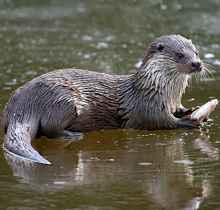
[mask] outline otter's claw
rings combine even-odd
[[[192,107],[188,109],[182,109],[178,112],[176,112],[175,111],[174,116],[178,118],[182,118],[186,116],[190,115],[196,110],[200,108],[200,106],[195,106],[197,107]]]
[[[200,108],[200,106],[195,106],[197,107],[192,107],[188,109],[183,112],[183,117],[188,116],[186,115],[191,115],[194,111]]]
[[[201,122],[205,122],[204,123],[208,121],[209,119],[209,117],[205,117],[203,121]]]

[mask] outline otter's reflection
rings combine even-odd
[[[217,150],[208,140],[208,136],[201,132],[185,133],[178,131],[132,132],[117,130],[119,131],[111,131],[97,132],[86,135],[83,140],[69,144],[63,148],[64,143],[59,143],[57,148],[52,151],[46,147],[44,151],[50,161],[55,164],[52,166],[46,166],[24,161],[16,159],[8,154],[4,154],[15,175],[21,178],[22,182],[37,185],[45,186],[45,190],[51,187],[59,187],[59,188],[83,185],[100,184],[100,188],[103,183],[119,183],[128,182],[137,184],[147,198],[153,203],[155,208],[177,209],[184,208],[197,209],[205,197],[209,196],[212,190],[211,181],[204,175],[203,177],[195,175],[196,168],[199,168],[198,158],[205,155],[209,161],[215,161],[219,159],[219,154]]]

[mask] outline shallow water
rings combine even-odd
[[[34,147],[45,157],[52,162],[54,166],[46,166],[22,161],[10,156],[0,149],[0,209],[9,209],[126,209],[220,209],[220,168],[219,159],[220,139],[219,131],[220,123],[220,106],[215,111],[211,114],[209,122],[200,130],[131,131],[114,130],[110,131],[101,131],[87,134],[81,141],[74,142],[49,140],[44,137],[33,142]],[[13,90],[37,76],[54,69],[74,67],[113,74],[126,74],[136,72],[139,61],[145,56],[147,45],[160,35],[177,33],[192,39],[199,51],[201,57],[205,62],[210,64],[209,68],[213,75],[198,82],[193,79],[182,100],[184,107],[200,105],[213,98],[220,98],[219,89],[220,69],[219,35],[220,1],[205,2],[197,1],[188,1],[180,2],[175,0],[165,1],[110,1],[104,0],[88,1],[63,1],[59,0],[41,1],[26,1],[0,0],[0,101],[0,109],[1,113]],[[4,133],[0,129],[0,143],[3,143]]]

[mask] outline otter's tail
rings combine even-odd
[[[16,122],[8,127],[3,146],[4,149],[11,154],[18,156],[27,160],[43,164],[52,164],[44,158],[31,146],[31,142],[33,134],[31,133],[31,129],[29,125]]]

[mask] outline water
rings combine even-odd
[[[33,142],[34,147],[45,157],[52,162],[54,166],[45,166],[17,160],[0,149],[0,209],[155,209],[220,209],[220,167],[219,160],[220,138],[219,134],[220,120],[220,107],[217,107],[206,126],[201,130],[134,131],[101,131],[87,134],[82,141],[74,142],[50,140],[44,137]],[[59,0],[43,1],[26,1],[0,0],[0,109],[1,113],[12,91],[33,78],[54,69],[74,67],[113,74],[126,74],[136,72],[139,61],[145,56],[147,45],[158,36],[177,33],[192,39],[199,51],[201,57],[205,62],[210,64],[209,68],[213,75],[201,82],[192,81],[182,100],[185,107],[200,105],[213,98],[220,98],[219,93],[220,67],[219,22],[219,14],[220,1],[205,2],[197,1],[187,1],[181,2],[174,0],[166,1],[110,1],[104,0],[88,1],[63,1]],[[3,142],[4,132],[0,129],[0,143]]]

